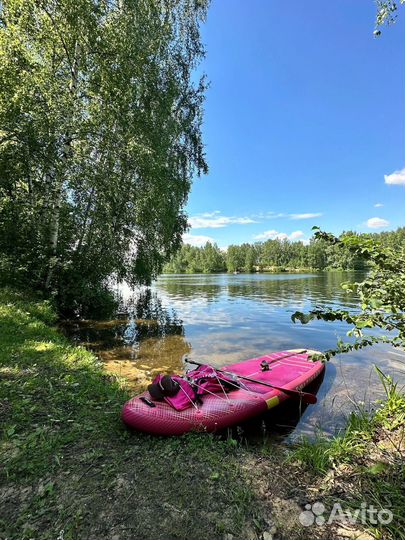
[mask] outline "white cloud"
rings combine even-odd
[[[255,236],[254,239],[257,240],[274,239],[279,234],[278,231],[274,230],[267,230],[269,231],[264,231],[264,232]]]
[[[385,206],[381,203],[377,203],[375,204],[374,205],[375,208],[377,208]]]
[[[281,234],[278,231],[274,230],[269,230],[267,231],[262,232],[264,233],[259,234],[254,237],[255,240],[261,240],[272,239],[276,238],[278,234]]]
[[[382,218],[376,217],[367,220],[366,224],[368,228],[372,228],[374,229],[386,227],[389,225],[389,221],[386,220]]]
[[[290,236],[288,237],[292,240],[302,238],[304,235],[305,234],[301,231],[300,230],[292,232]]]
[[[303,237],[304,233],[301,231],[295,231],[290,234],[279,232],[276,230],[268,230],[254,237],[255,240],[264,240],[275,239],[282,240],[286,239],[291,240],[297,240]]]
[[[204,246],[207,242],[214,243],[215,243],[215,241],[212,237],[201,235],[193,235],[188,233],[184,233],[182,238],[184,243],[199,247]]]
[[[292,219],[300,220],[303,219],[310,219],[320,217],[324,214],[321,213],[300,213],[296,214],[291,214],[288,216]]]
[[[205,212],[200,214],[201,217],[213,217],[221,213],[221,212],[217,210],[215,211],[209,212]]]
[[[256,219],[267,220],[269,220],[278,218],[287,217],[288,215],[284,213],[280,212],[277,213],[273,211],[268,211],[266,212],[259,212],[258,214],[254,214],[252,217]]]
[[[248,216],[236,217],[238,216],[223,216],[220,211],[216,210],[217,211],[199,213],[193,216],[189,217],[188,221],[191,229],[212,228],[222,228],[236,224],[243,225],[255,223],[262,221],[270,220],[280,218],[287,218],[296,220],[313,219],[322,216],[322,213],[306,213],[288,214],[280,212],[278,213],[272,211],[262,212]]]
[[[207,228],[222,228],[234,224],[240,224],[242,225],[247,224],[256,223],[256,221],[249,217],[234,217],[220,216],[217,211],[213,213],[205,213],[188,218],[189,224],[192,229]]]
[[[397,185],[405,185],[405,166],[402,170],[398,170],[388,175],[384,175],[384,179],[386,184]]]

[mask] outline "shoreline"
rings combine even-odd
[[[201,539],[300,540],[308,537],[334,540],[343,537],[340,525],[306,527],[299,522],[306,505],[321,500],[329,508],[334,500],[349,508],[366,498],[392,504],[397,516],[396,526],[405,530],[404,500],[400,467],[404,454],[403,416],[405,412],[405,397],[392,391],[388,401],[371,414],[357,410],[344,433],[329,440],[320,437],[313,443],[304,440],[293,447],[272,445],[249,447],[231,436],[226,438],[205,434],[192,434],[176,438],[153,437],[128,431],[120,421],[121,406],[129,395],[124,381],[104,373],[98,359],[84,348],[73,345],[55,328],[56,314],[48,302],[10,289],[0,289],[0,402],[3,433],[1,445],[0,536],[10,540],[47,539],[109,540],[191,538],[197,530]],[[403,539],[388,525],[373,528],[386,539]],[[357,524],[349,526],[351,532],[361,532],[366,539],[372,528]],[[385,492],[388,484],[396,499],[387,502]],[[344,495],[338,491],[343,482],[346,486]]]
[[[290,274],[311,273],[315,274],[339,272],[342,273],[366,273],[369,271],[366,269],[346,269],[332,268],[326,269],[304,268],[298,268],[294,269],[288,269],[282,270],[278,269],[272,270],[266,270],[250,272],[240,271],[235,274],[234,272],[223,271],[213,272],[169,272],[165,271],[158,276],[171,275],[243,275],[251,275],[274,274]]]

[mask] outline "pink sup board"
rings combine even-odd
[[[226,394],[204,395],[202,404],[194,406],[182,411],[177,411],[164,401],[154,401],[155,407],[151,407],[139,398],[144,397],[152,401],[151,397],[147,391],[131,399],[123,406],[122,419],[128,426],[147,433],[162,435],[180,435],[190,431],[202,431],[213,432],[247,420],[272,408],[290,397],[281,391],[258,384],[241,380],[242,387]],[[291,351],[282,351],[230,365],[220,368],[239,375],[249,377],[287,389],[296,390],[302,390],[324,371],[324,365],[321,361],[312,362],[307,357],[317,351],[309,351],[302,353]],[[268,362],[270,370],[262,372],[260,364],[264,360]]]

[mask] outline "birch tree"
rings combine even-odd
[[[53,293],[61,303],[80,302],[113,275],[132,283],[147,282],[159,272],[163,264],[178,247],[187,224],[184,208],[193,177],[207,170],[201,136],[202,109],[205,87],[205,78],[199,79],[193,74],[204,53],[198,28],[206,13],[207,0],[6,0],[0,3],[0,264],[4,274],[12,272],[20,281]]]

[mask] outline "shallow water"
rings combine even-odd
[[[349,327],[342,323],[313,322],[307,325],[293,324],[290,317],[295,310],[307,311],[316,306],[357,309],[356,297],[340,288],[342,281],[362,280],[362,275],[355,272],[326,272],[313,274],[163,275],[151,287],[132,291],[125,287],[120,287],[121,307],[116,319],[109,321],[85,321],[68,326],[68,333],[97,352],[105,364],[106,370],[126,378],[136,391],[145,387],[157,372],[173,373],[184,370],[183,355],[219,366],[276,351],[296,348],[322,350],[334,347],[338,337],[344,338]],[[376,399],[383,397],[383,390],[374,367],[376,363],[384,372],[405,384],[405,352],[385,346],[379,346],[337,357],[328,363],[324,379],[318,392],[318,403],[297,414],[297,406],[287,407],[283,417],[276,408],[273,413],[244,427],[243,432],[250,440],[268,439],[269,434],[280,433],[287,434],[290,440],[303,433],[311,435],[318,428],[330,434],[342,427],[349,412],[364,403],[368,406]]]

